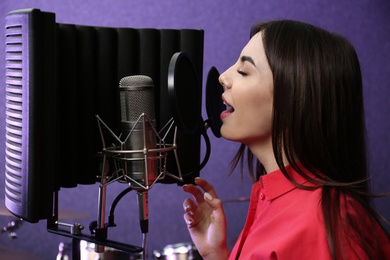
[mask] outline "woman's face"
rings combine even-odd
[[[224,102],[231,108],[221,113],[221,118],[223,122],[221,129],[221,133],[224,138],[234,141],[240,142],[249,146],[256,145],[271,144],[272,121],[273,99],[273,76],[267,60],[263,46],[262,37],[261,32],[253,36],[242,51],[239,58],[236,63],[220,75],[219,79],[225,90],[222,96]]]

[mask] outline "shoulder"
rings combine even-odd
[[[381,225],[376,216],[371,212],[371,208],[367,206],[366,207],[356,199],[344,193],[340,193],[338,197],[339,201],[339,216],[337,221],[336,230],[337,239],[340,252],[344,258],[349,259],[358,256],[365,256],[369,259],[381,259],[390,257],[390,240],[388,234]]]

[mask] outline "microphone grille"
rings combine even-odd
[[[119,83],[120,98],[121,110],[121,121],[127,122],[132,121],[136,121],[141,114],[143,113],[147,114],[150,120],[155,120],[154,101],[154,86],[153,81],[150,77],[142,75],[135,75],[133,76],[128,76],[121,79]]]

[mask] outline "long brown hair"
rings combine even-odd
[[[342,256],[345,240],[344,236],[353,237],[354,241],[367,256],[373,259],[381,259],[381,251],[375,233],[367,237],[367,232],[374,230],[373,225],[377,225],[379,216],[370,205],[370,195],[368,187],[365,128],[361,70],[356,52],[353,47],[345,38],[312,25],[296,21],[282,20],[256,24],[251,31],[251,37],[262,30],[263,35],[262,39],[266,55],[273,74],[274,86],[272,143],[277,164],[287,178],[300,188],[307,189],[311,188],[295,183],[284,169],[283,158],[284,153],[288,162],[297,172],[322,189],[322,198],[321,202],[329,246],[333,259]],[[242,170],[245,153],[251,176],[254,180],[266,172],[260,162],[254,160],[253,154],[242,144],[232,163],[232,170],[240,163]],[[351,217],[342,206],[347,198],[350,198],[367,213],[369,222],[366,216]],[[298,165],[297,161],[313,174],[314,178],[307,176]]]

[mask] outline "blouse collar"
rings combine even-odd
[[[290,180],[285,177],[282,171],[279,169],[274,171],[260,177],[258,184],[261,186],[262,192],[267,200],[271,200],[275,199],[292,190],[298,188]],[[290,177],[297,183],[302,185],[314,187],[316,185],[310,182],[293,169],[292,165],[287,165],[285,169]],[[298,162],[298,165],[303,171],[306,175],[313,177],[313,175],[304,168]]]

